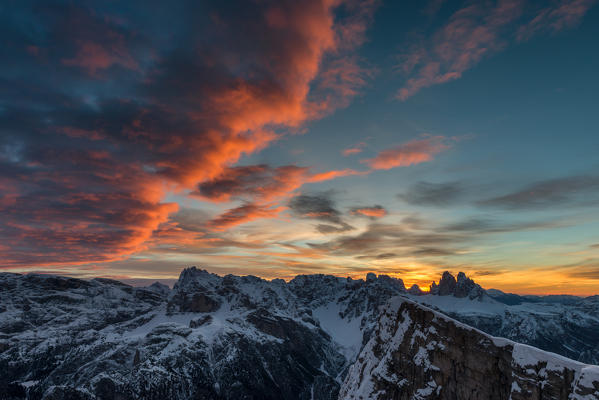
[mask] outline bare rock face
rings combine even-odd
[[[540,400],[599,399],[599,367],[586,365],[528,346],[492,337],[408,300],[397,298],[391,301],[381,315],[378,326],[347,375],[339,395],[340,399],[451,399],[469,400],[484,399],[513,400],[536,399]]]
[[[456,280],[453,275],[452,275],[447,271],[445,271],[442,276],[441,280],[440,280],[438,286],[434,283],[432,284],[430,289],[432,294],[437,294],[441,296],[453,295],[455,291],[456,284]]]
[[[220,307],[220,303],[215,298],[214,290],[210,283],[219,277],[206,271],[191,267],[182,271],[179,281],[175,284],[174,293],[169,302],[169,311],[207,313],[215,311]]]
[[[457,279],[449,272],[445,270],[438,284],[433,282],[430,287],[430,294],[442,296],[453,296],[459,298],[482,299],[486,294],[483,288],[465,275],[463,272],[459,272]]]
[[[478,284],[476,284],[473,280],[469,278],[461,271],[458,275],[454,292],[454,296],[460,298],[466,297],[475,298],[481,298],[484,291]]]
[[[204,294],[200,293],[196,293],[191,296],[191,300],[185,304],[187,306],[181,308],[181,311],[198,312],[202,313],[206,313],[216,311],[219,307],[219,303],[208,296]]]

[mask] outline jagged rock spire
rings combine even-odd
[[[434,281],[430,287],[430,293],[434,295],[445,296],[452,296],[460,298],[468,297],[472,299],[481,299],[485,294],[485,292],[480,285],[476,284],[473,280],[467,277],[464,272],[459,272],[457,280],[450,272],[445,271],[437,285]]]

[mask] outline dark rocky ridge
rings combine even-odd
[[[515,400],[534,400],[599,399],[599,367],[580,364],[534,348],[505,340],[494,338],[415,303],[396,298],[383,312],[371,339],[350,369],[340,393],[340,399],[447,399],[476,400],[480,399]]]

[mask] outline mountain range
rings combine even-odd
[[[135,287],[113,280],[97,278],[90,280],[39,274],[0,273],[0,395],[0,399],[49,399],[53,400],[118,399],[330,399],[342,398],[415,399],[599,399],[599,368],[590,364],[599,364],[599,298],[533,297],[512,295],[484,289],[460,272],[456,278],[447,272],[425,292],[416,287],[406,289],[401,279],[369,273],[365,279],[342,278],[328,275],[300,275],[288,282],[278,279],[270,281],[251,276],[218,275],[193,267],[184,269],[172,289],[158,282],[146,287]]]

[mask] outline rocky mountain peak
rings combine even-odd
[[[445,270],[438,284],[433,282],[430,287],[430,293],[434,295],[445,296],[453,296],[459,298],[467,297],[471,299],[477,299],[481,300],[485,294],[485,290],[471,279],[467,277],[465,273],[459,271],[457,279],[449,272]]]
[[[413,284],[408,290],[407,292],[412,295],[416,295],[419,296],[423,294],[423,292],[417,284]]]
[[[438,285],[433,282],[430,288],[431,294],[440,295],[440,296],[453,295],[455,292],[456,280],[452,274],[447,271],[445,271],[442,276],[440,280]]]
[[[147,289],[156,292],[167,295],[170,291],[170,287],[166,285],[157,281],[147,287]]]
[[[391,277],[387,275],[378,275],[378,281],[380,284],[395,288],[396,289],[401,292],[405,292],[406,290],[404,283],[402,279],[398,278]]]
[[[185,288],[190,288],[199,286],[201,287],[213,284],[222,279],[219,276],[211,273],[204,269],[197,268],[196,266],[192,266],[184,269],[181,272],[178,280],[172,288],[176,290],[181,290]]]

